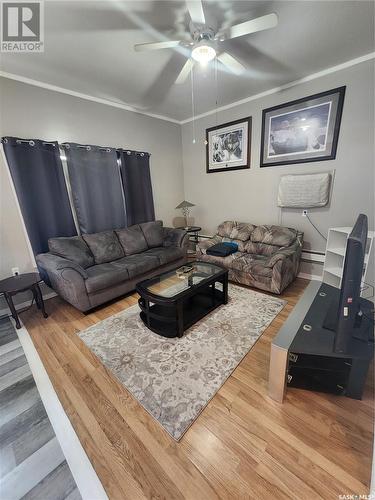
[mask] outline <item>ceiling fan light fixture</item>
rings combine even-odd
[[[205,64],[212,60],[216,57],[216,50],[212,47],[206,43],[205,43],[197,45],[192,51],[192,55],[191,53],[193,59],[202,64]]]

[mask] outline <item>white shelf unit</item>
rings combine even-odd
[[[349,235],[352,230],[352,227],[338,227],[329,229],[323,273],[323,282],[324,282],[337,288],[341,287],[342,276],[345,257],[347,240]],[[368,268],[368,264],[370,256],[375,233],[373,231],[369,231],[368,233],[362,281],[366,281],[366,277]]]

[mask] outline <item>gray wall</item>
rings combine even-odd
[[[206,233],[213,233],[217,224],[226,219],[249,221],[259,224],[278,224],[281,216],[275,202],[280,174],[337,170],[331,205],[327,208],[310,210],[311,217],[324,234],[332,226],[351,225],[359,211],[369,215],[370,229],[374,229],[374,64],[372,60],[246,104],[218,113],[218,124],[250,115],[253,119],[251,169],[227,173],[205,174],[205,129],[216,124],[216,116],[212,115],[196,121],[197,144],[192,144],[192,124],[179,125],[114,108],[5,79],[0,77],[0,134],[128,147],[152,152],[151,168],[157,217],[170,224],[176,215],[175,206],[184,198],[198,205],[192,210],[195,220]],[[347,85],[347,91],[336,160],[279,167],[259,168],[261,112],[264,108],[339,86]],[[11,267],[18,266],[21,272],[30,270],[32,266],[21,221],[10,185],[7,172],[0,157],[0,278],[9,275]],[[324,251],[325,242],[301,215],[301,210],[284,210],[282,224],[301,229],[305,232],[305,247]],[[315,274],[320,273],[320,267],[304,264],[302,271]]]
[[[6,79],[0,77],[0,135],[5,135],[63,141],[70,141],[108,146],[129,148],[151,152],[151,172],[155,203],[156,217],[164,220],[166,226],[171,223],[176,214],[174,207],[183,200],[182,146],[180,125],[77,98]],[[0,278],[9,275],[12,267],[19,267],[21,272],[32,269],[32,264],[27,247],[22,224],[11,189],[7,172],[0,157],[0,249]]]
[[[369,61],[326,76],[218,113],[218,124],[249,116],[253,118],[251,169],[220,173],[206,174],[205,145],[205,129],[216,125],[215,114],[196,120],[195,125],[197,142],[192,144],[192,122],[182,126],[185,199],[197,205],[194,209],[195,219],[209,235],[213,233],[217,225],[224,220],[235,220],[260,224],[278,224],[280,213],[276,203],[279,178],[283,174],[321,172],[335,169],[336,173],[332,200],[329,207],[309,210],[311,218],[325,235],[329,227],[352,225],[358,213],[362,212],[368,214],[370,229],[374,227],[374,61]],[[309,163],[297,165],[259,168],[262,109],[337,87],[347,85],[336,160]],[[301,215],[301,210],[283,210],[282,224],[305,231],[305,247],[315,250],[325,250],[325,242]],[[303,271],[317,273],[320,266],[313,267],[304,265]]]

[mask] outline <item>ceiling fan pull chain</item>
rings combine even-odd
[[[194,72],[194,67],[192,67],[191,70],[191,92],[192,112],[192,119],[193,117],[192,123],[192,127],[193,137],[192,141],[194,145],[196,143],[195,126],[195,110],[194,91],[194,77],[193,70]]]
[[[215,93],[216,91],[215,100],[216,98],[215,103],[216,108],[215,110],[216,130],[218,126],[218,74],[217,69],[218,61],[216,57],[215,59],[215,63],[214,67],[215,71]]]

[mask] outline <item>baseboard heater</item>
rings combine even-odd
[[[302,252],[301,259],[306,262],[314,262],[323,264],[325,261],[325,253],[323,252],[315,251],[311,250],[307,251],[308,250],[302,250]]]

